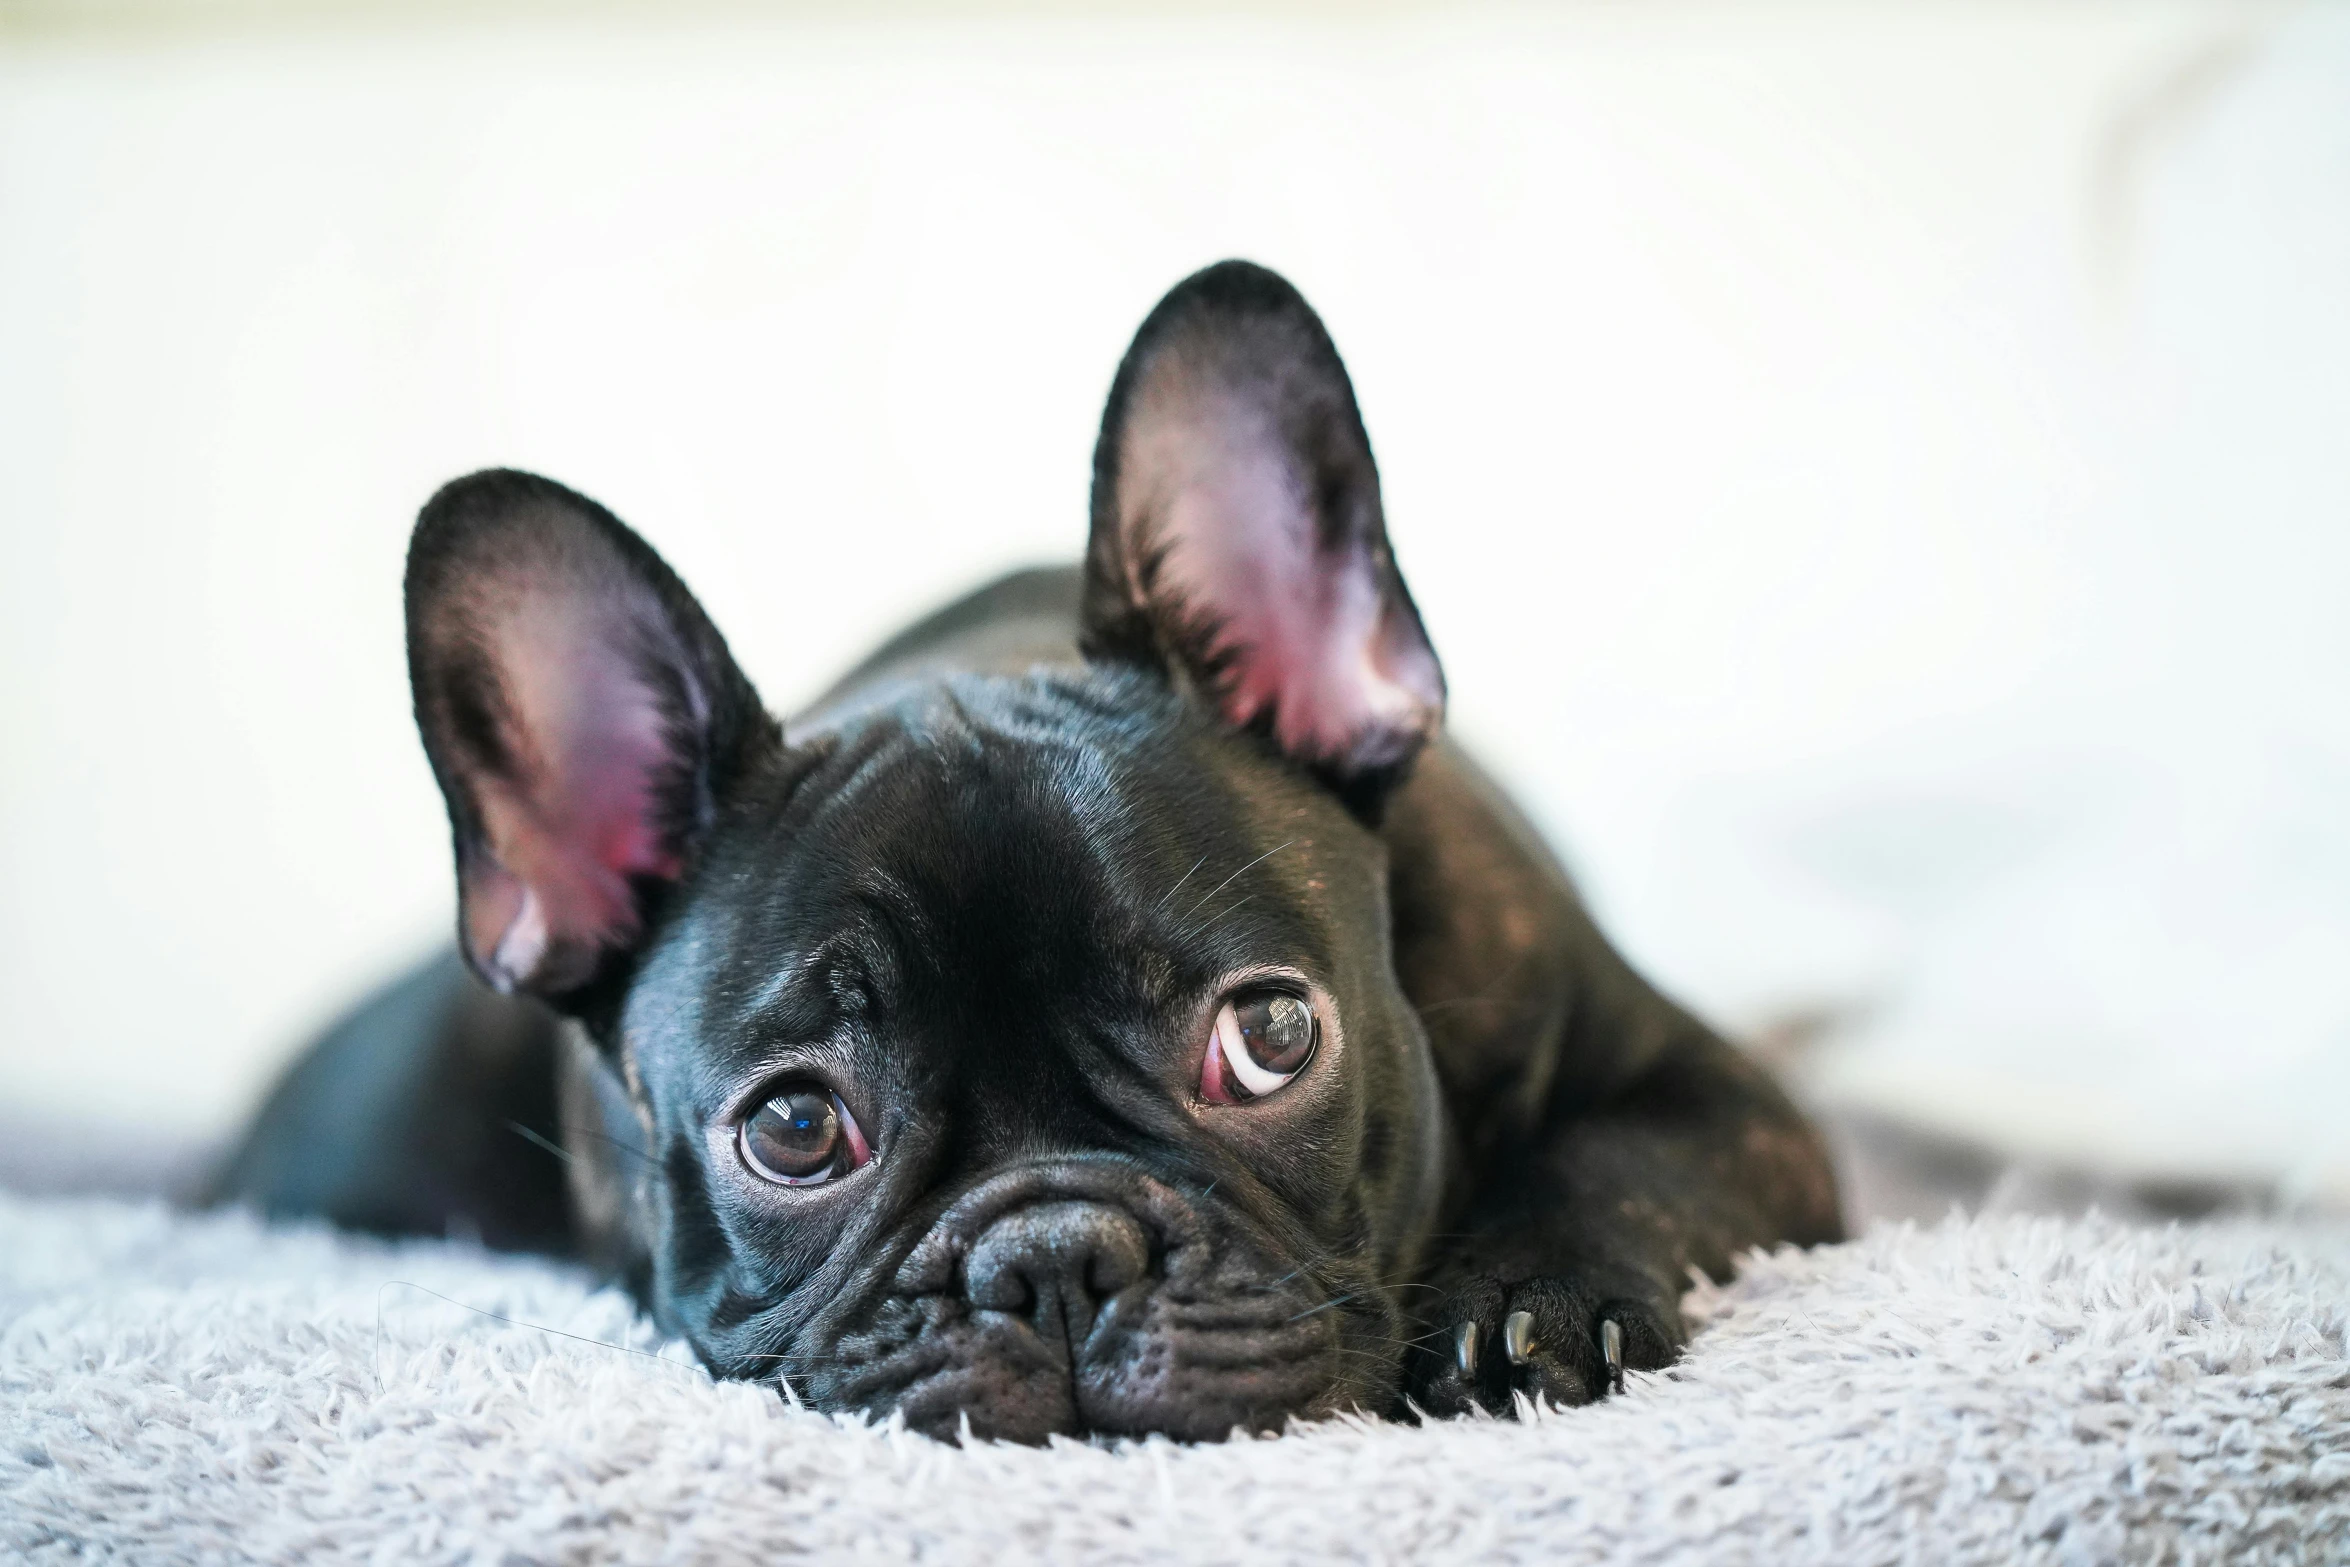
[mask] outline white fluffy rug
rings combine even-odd
[[[1603,1406],[1516,1423],[1479,1420],[1426,1428],[1353,1421],[1216,1446],[958,1447],[790,1409],[769,1390],[711,1382],[656,1351],[623,1302],[558,1269],[441,1245],[386,1246],[120,1204],[0,1199],[0,1550],[28,1560],[759,1561],[798,1555],[863,1562],[1525,1560],[1551,1563],[2350,1562],[2350,1231],[2242,1223],[2162,1229],[2022,1218],[1880,1228],[1847,1247],[1754,1258],[1736,1285],[1689,1299],[1705,1327],[1684,1363]]]

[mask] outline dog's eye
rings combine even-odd
[[[1266,989],[1244,992],[1227,999],[1216,1016],[1203,1069],[1202,1094],[1211,1102],[1232,1103],[1267,1095],[1291,1081],[1312,1058],[1318,1039],[1318,1024],[1310,1004],[1288,991]]]
[[[786,1083],[742,1122],[737,1138],[743,1160],[752,1171],[767,1180],[786,1185],[816,1185],[861,1166],[871,1156],[858,1126],[838,1096],[818,1083]]]

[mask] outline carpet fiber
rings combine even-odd
[[[1848,1246],[1754,1258],[1734,1285],[1689,1297],[1702,1330],[1685,1362],[1603,1406],[1516,1422],[1476,1420],[1423,1428],[1350,1420],[1232,1444],[962,1448],[791,1409],[770,1390],[713,1383],[648,1337],[621,1300],[560,1269],[442,1245],[390,1246],[118,1203],[0,1198],[0,1552],[30,1560],[759,1561],[794,1555],[865,1562],[1193,1561],[1892,1562],[2350,1562],[2350,1230],[2241,1222],[2147,1230],[2104,1221],[2009,1218],[1879,1228]]]

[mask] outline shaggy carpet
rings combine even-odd
[[[771,1390],[712,1382],[647,1336],[622,1300],[561,1269],[446,1245],[387,1245],[116,1202],[0,1199],[0,1549],[24,1560],[492,1562],[894,1560],[1757,1562],[2350,1562],[2350,1230],[2237,1222],[2150,1229],[2107,1221],[2012,1218],[1880,1226],[1848,1246],[1751,1258],[1736,1283],[1688,1298],[1701,1330],[1686,1361],[1594,1409],[1416,1427],[1353,1419],[1218,1445],[956,1446],[793,1409]]]

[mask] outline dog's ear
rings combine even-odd
[[[1375,802],[1441,721],[1444,677],[1389,548],[1375,463],[1345,369],[1319,318],[1290,284],[1265,268],[1228,260],[1180,282],[1146,318],[1115,377],[1096,450],[1083,614],[1083,643],[1089,657],[1155,663],[1188,681],[1234,726],[1265,731],[1283,751],[1327,776],[1360,807]]]
[[[633,951],[655,900],[682,875],[732,778],[782,739],[715,629],[679,580],[644,542],[596,503],[536,475],[493,470],[450,483],[423,508],[411,543],[405,584],[409,663],[417,721],[451,818],[459,879],[461,944],[471,965],[492,986],[561,1002],[589,987]]]

